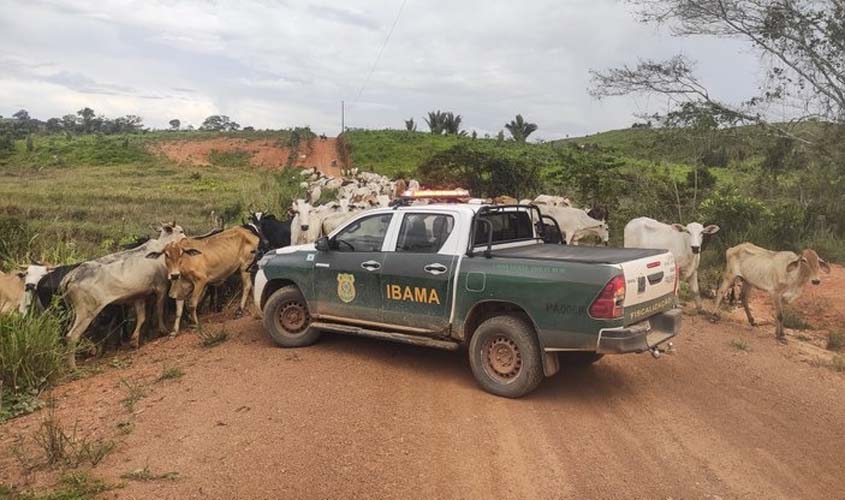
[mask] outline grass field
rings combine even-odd
[[[277,198],[278,181],[273,173],[245,165],[235,168],[228,165],[197,167],[183,167],[148,153],[145,146],[153,137],[119,137],[98,139],[92,136],[66,141],[62,136],[36,138],[34,152],[20,148],[0,166],[0,228],[15,223],[23,224],[30,251],[26,256],[19,251],[5,257],[7,269],[12,264],[8,260],[35,259],[60,263],[103,254],[117,249],[120,244],[151,233],[151,227],[161,221],[175,221],[190,234],[202,233],[212,227],[211,212],[224,217],[229,224],[238,223],[250,206],[267,210],[279,210]]]

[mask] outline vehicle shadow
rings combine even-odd
[[[470,368],[466,350],[446,351],[368,338],[338,334],[324,334],[318,343],[308,349],[323,349],[359,360],[388,366],[399,374],[423,377],[436,377],[439,384],[446,378],[452,384],[477,391],[483,391],[476,382]],[[520,400],[524,402],[543,401],[593,402],[629,393],[626,370],[616,363],[605,359],[591,366],[561,366],[560,372],[549,378],[544,378],[535,391]]]
[[[358,359],[381,363],[403,373],[436,376],[439,381],[445,377],[466,386],[475,386],[465,350],[449,351],[420,346],[392,342],[372,338],[350,335],[325,333],[314,347],[328,350]]]
[[[546,401],[593,402],[601,400],[606,401],[608,397],[612,397],[624,395],[630,393],[626,370],[616,364],[603,360],[595,364],[587,366],[561,366],[560,371],[552,377],[545,378],[534,392],[526,396],[525,399],[535,401]]]

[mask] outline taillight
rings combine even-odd
[[[679,277],[680,270],[678,265],[676,264],[674,265],[675,269],[675,273],[673,291],[677,296],[678,291]]]
[[[589,309],[590,316],[596,319],[615,319],[623,317],[623,306],[626,289],[624,275],[617,275],[608,282],[604,287],[598,297],[594,300]]]

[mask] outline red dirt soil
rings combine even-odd
[[[291,148],[279,146],[276,141],[266,139],[258,140],[220,137],[215,139],[161,141],[151,146],[151,152],[162,154],[172,161],[181,164],[195,166],[210,165],[209,154],[214,150],[221,152],[246,151],[251,155],[250,163],[255,166],[270,169],[280,169],[286,166]],[[297,157],[293,165],[297,167],[316,167],[324,174],[335,177],[340,176],[341,170],[340,162],[337,157],[335,137],[324,140],[317,138],[309,143],[300,147]]]
[[[686,316],[674,353],[653,361],[649,355],[608,356],[588,369],[565,368],[521,401],[497,398],[480,390],[472,378],[465,352],[445,352],[342,335],[326,335],[314,346],[298,349],[275,348],[255,318],[226,321],[219,315],[205,318],[207,330],[226,328],[230,340],[210,349],[201,348],[194,333],[147,343],[136,353],[115,357],[132,360],[130,368],[112,368],[107,358],[96,363],[103,372],[55,388],[56,416],[68,427],[79,424],[78,434],[116,440],[118,446],[89,474],[121,487],[101,495],[110,498],[833,498],[845,498],[845,429],[841,424],[845,408],[845,376],[821,364],[831,354],[794,338],[784,347],[775,342],[770,327],[752,327],[728,321],[713,325],[703,316]],[[38,457],[31,438],[47,414],[44,410],[0,425],[0,483],[42,491],[55,483],[62,471],[38,469],[27,475],[12,452],[16,437],[25,436],[27,456]],[[120,402],[129,394],[122,380],[143,385],[145,395],[130,413]],[[146,467],[154,474],[178,473],[178,478],[135,482],[119,476]],[[155,381],[166,367],[179,367],[185,375],[177,380]],[[732,346],[734,339],[747,343],[747,351]]]

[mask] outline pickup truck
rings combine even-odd
[[[268,252],[258,263],[253,296],[270,338],[281,347],[300,347],[315,343],[323,332],[348,333],[450,350],[466,346],[473,375],[482,388],[501,397],[521,397],[536,388],[544,376],[556,374],[561,363],[590,364],[607,354],[651,352],[657,357],[662,346],[679,332],[681,314],[676,298],[678,274],[672,253],[665,250],[575,246],[544,243],[545,220],[535,205],[436,204],[417,206],[401,206],[364,211],[314,244],[287,247]]]

